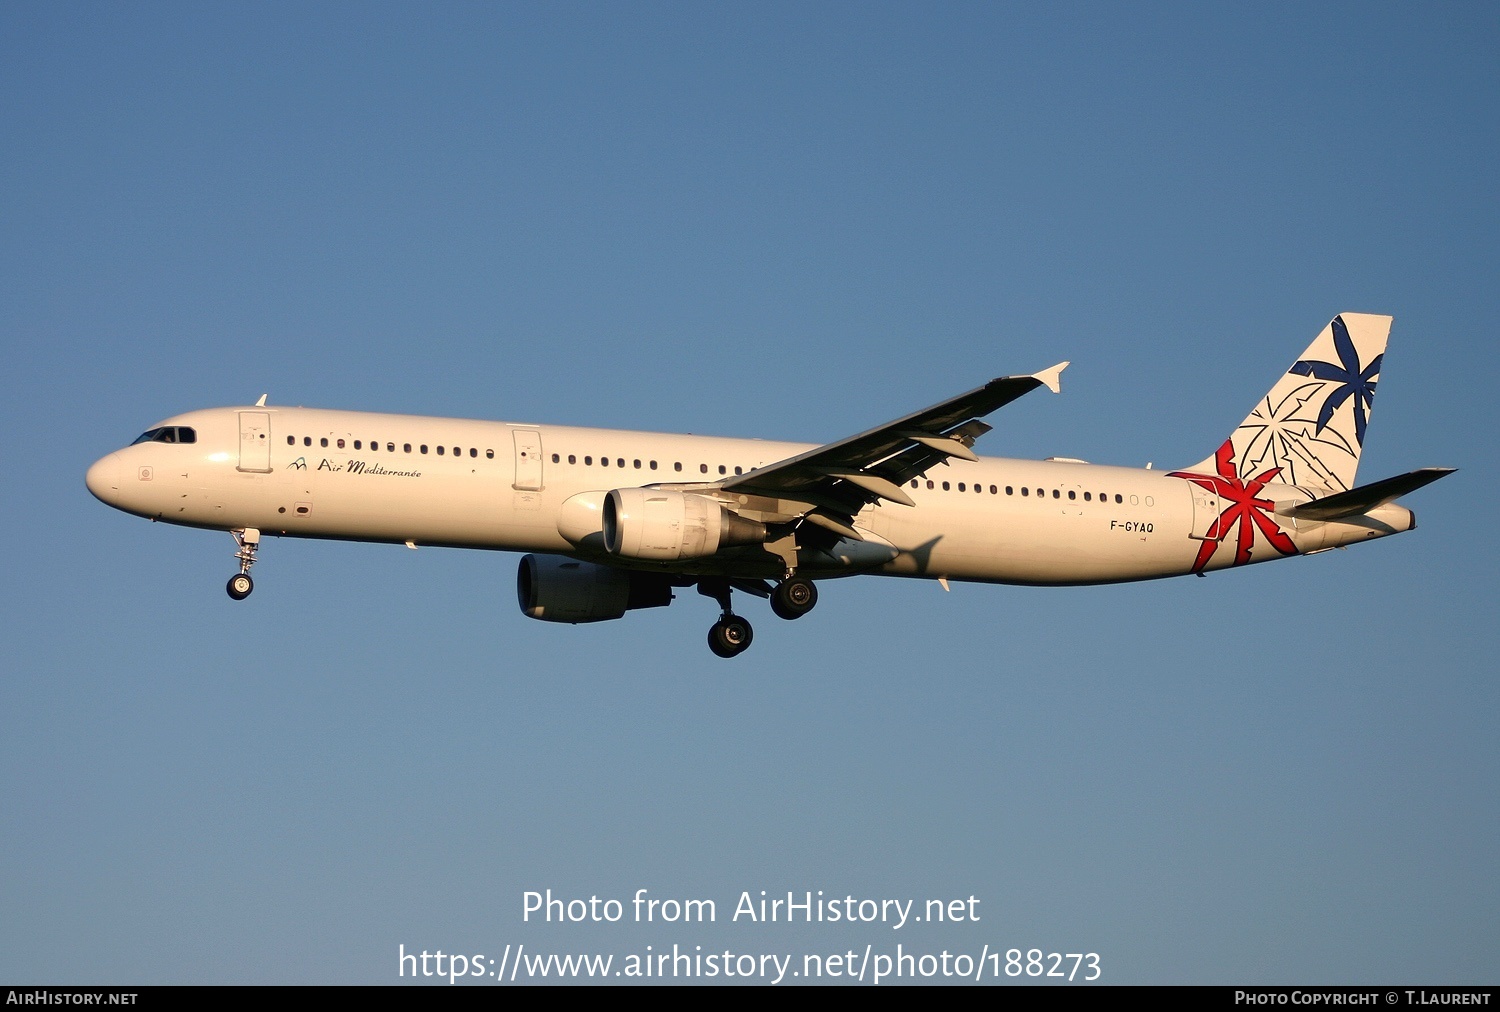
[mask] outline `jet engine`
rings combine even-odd
[[[605,547],[610,554],[632,559],[667,561],[708,557],[727,547],[764,543],[767,537],[765,525],[734,514],[713,498],[692,493],[646,488],[622,488],[609,491],[601,513]]]
[[[628,610],[669,605],[673,598],[670,579],[659,574],[637,573],[554,555],[526,555],[520,561],[517,577],[518,601],[524,615],[539,620],[574,624],[618,619]]]

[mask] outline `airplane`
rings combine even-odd
[[[781,619],[799,619],[817,605],[819,580],[863,574],[1015,585],[1088,585],[1195,575],[1345,546],[1411,530],[1416,516],[1394,500],[1455,470],[1428,467],[1358,487],[1355,478],[1392,317],[1345,312],[1332,320],[1227,439],[1198,464],[1170,471],[1099,465],[1061,456],[1039,461],[979,457],[971,447],[992,427],[980,419],[1040,386],[1058,392],[1066,361],[1031,375],[1009,376],[853,436],[825,445],[273,406],[265,404],[202,410],[167,418],[88,468],[86,487],[105,504],[150,520],[231,533],[240,570],[227,581],[228,596],[239,602],[254,590],[250,572],[265,535],[525,552],[516,575],[520,610],[531,619],[572,624],[620,619],[627,611],[668,605],[680,589],[694,587],[722,609],[707,638],[715,655],[735,657],[753,641],[752,625],[730,607],[733,590],[764,599]]]

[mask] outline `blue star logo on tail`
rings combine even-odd
[[[1341,364],[1316,361],[1300,360],[1293,365],[1289,372],[1339,384],[1329,395],[1319,413],[1317,421],[1317,432],[1321,433],[1331,420],[1336,410],[1347,400],[1352,400],[1357,445],[1362,445],[1384,353],[1376,356],[1365,368],[1361,369],[1357,350],[1341,317],[1336,317],[1332,322],[1334,344]]]

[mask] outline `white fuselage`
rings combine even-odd
[[[721,557],[665,565],[610,559],[587,536],[608,490],[658,484],[704,486],[808,451],[811,444],[311,409],[254,407],[192,411],[159,424],[193,429],[192,443],[139,442],[105,456],[88,471],[88,486],[103,501],[128,512],[174,524],[221,530],[256,529],[264,534],[573,555],[631,568],[749,576]],[[854,520],[863,541],[846,540],[801,560],[798,570],[812,577],[870,573],[1016,584],[1085,584],[1157,578],[1193,572],[1208,532],[1218,543],[1199,571],[1236,565],[1237,544],[1248,538],[1248,562],[1284,557],[1248,519],[1213,533],[1209,527],[1227,506],[1188,480],[1164,472],[1066,461],[982,458],[975,462],[953,459],[902,487],[915,506],[888,502],[865,508]],[[1264,508],[1265,504],[1308,501],[1310,493],[1291,486],[1267,485],[1257,496],[1262,515],[1304,554],[1406,530],[1414,524],[1409,510],[1391,504],[1354,519],[1324,523],[1294,522]]]

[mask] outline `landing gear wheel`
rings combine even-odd
[[[708,639],[710,648],[717,656],[727,658],[734,657],[748,648],[753,638],[753,630],[747,620],[735,615],[728,615],[716,622],[709,630]]]
[[[260,539],[260,530],[252,528],[234,529],[229,532],[234,539],[237,546],[236,559],[240,564],[240,572],[229,579],[226,588],[228,595],[236,601],[243,600],[251,594],[254,585],[249,573],[255,561]]]
[[[813,581],[800,577],[793,577],[778,584],[771,596],[771,606],[774,613],[782,619],[793,620],[801,617],[813,609],[818,599],[818,593]]]

